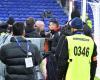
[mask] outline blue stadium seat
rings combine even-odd
[[[53,16],[53,18],[59,19],[57,20],[62,22],[60,22],[62,26],[63,23],[64,25],[64,20],[67,20],[68,19],[66,15],[63,10],[57,2],[56,0],[0,0],[0,18],[1,20],[5,20],[6,21],[10,15],[11,16],[12,16],[16,19],[14,20],[21,21],[25,21],[26,19],[27,18],[31,16],[32,17],[36,19],[38,19],[42,20],[41,14],[42,14],[44,10],[50,10],[52,12]],[[48,26],[47,28],[49,21],[49,19],[45,19],[45,21],[44,21],[46,25],[46,30],[48,30]]]

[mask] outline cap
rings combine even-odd
[[[82,29],[83,27],[83,23],[81,19],[77,17],[76,17],[72,19],[70,23],[70,26],[73,28],[78,29]]]

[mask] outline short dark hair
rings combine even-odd
[[[30,27],[34,27],[32,26],[36,23],[35,22],[34,18],[30,17],[28,18],[27,18],[26,22],[26,26]]]
[[[57,25],[58,28],[59,26],[59,24],[57,20],[56,19],[52,19],[48,22],[51,22]]]
[[[13,28],[13,35],[17,36],[22,35],[25,29],[24,23],[20,22],[16,22],[13,26],[12,30]]]
[[[15,21],[13,17],[10,16],[7,22],[7,24],[13,25]]]

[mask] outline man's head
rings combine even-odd
[[[72,19],[70,23],[71,29],[71,30],[75,29],[73,30],[82,30],[83,28],[83,23],[81,19],[77,17],[76,17]]]
[[[49,26],[50,30],[54,30],[54,31],[58,30],[59,26],[59,24],[57,20],[52,20],[49,22]]]
[[[14,17],[10,16],[6,23],[7,23],[8,26],[7,31],[9,33],[13,32],[12,31],[12,27],[15,22]]]
[[[13,26],[12,30],[13,28],[13,35],[16,36],[24,36],[25,34],[25,28],[24,23],[20,22],[16,22]]]
[[[36,21],[35,24],[36,28],[40,30],[38,31],[43,31],[45,26],[44,22],[42,21]]]
[[[26,26],[29,27],[33,28],[32,27],[34,26],[35,22],[35,21],[32,17],[28,17],[30,18],[27,18],[26,22]]]
[[[8,21],[7,22],[8,25],[13,25],[15,21],[13,17],[9,17]]]

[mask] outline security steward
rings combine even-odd
[[[91,37],[84,35],[84,31],[82,30],[83,28],[83,23],[81,19],[77,17],[75,17],[70,23],[72,33],[74,34],[70,36],[65,36],[64,40],[62,42],[62,47],[61,45],[57,45],[60,46],[57,48],[61,49],[60,52],[60,54],[55,56],[59,57],[58,58],[57,63],[58,61],[58,80],[94,80],[96,70],[97,62],[96,55],[97,57],[96,45],[92,39]]]

